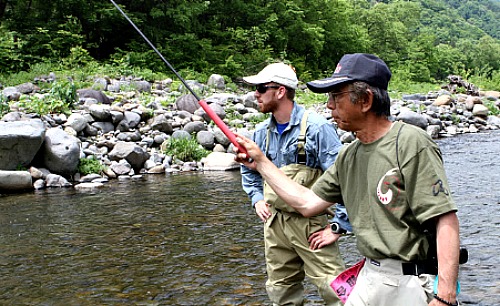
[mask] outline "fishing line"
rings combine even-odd
[[[159,51],[143,33],[128,16],[113,0],[110,0],[111,2],[124,17],[134,28],[142,37],[149,45],[160,57],[164,62],[171,70],[197,100],[201,100],[200,99],[197,95],[190,87],[186,82],[174,68],[164,57]]]
[[[194,91],[179,74],[151,42],[127,15],[113,0],[110,0],[111,2],[117,9],[133,27],[142,37],[149,45],[160,57],[170,69],[184,85],[189,91],[198,101],[198,102],[207,114],[221,130],[228,138],[232,142],[234,146],[238,148],[239,153],[243,153],[247,154],[247,150],[241,145],[237,141],[235,135],[215,112],[204,100],[200,99]]]

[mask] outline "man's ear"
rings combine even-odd
[[[287,89],[283,86],[280,86],[278,90],[278,99],[282,99],[286,94]]]
[[[362,112],[368,112],[371,110],[373,102],[373,93],[370,89],[366,89],[366,94],[364,98],[361,102],[361,108]]]

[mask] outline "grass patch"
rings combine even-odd
[[[495,104],[493,101],[484,101],[483,103],[489,110],[489,114],[495,116],[496,116],[500,115],[500,110]]]
[[[184,162],[193,161],[200,161],[202,158],[207,156],[210,152],[202,147],[195,139],[191,138],[170,138],[162,144],[162,151],[167,155],[171,156],[175,159],[180,160]]]
[[[104,171],[104,167],[99,160],[95,159],[93,156],[89,158],[81,158],[79,162],[78,168],[78,172],[84,175],[92,174],[93,173],[100,174],[103,169]]]

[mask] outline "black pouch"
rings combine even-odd
[[[424,223],[424,232],[427,238],[429,246],[427,254],[427,258],[425,262],[433,267],[437,270],[438,264],[437,256],[436,235],[436,224],[434,220]],[[460,246],[459,255],[459,264],[463,264],[468,263],[469,253],[466,247]]]

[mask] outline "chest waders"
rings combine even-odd
[[[339,252],[338,243],[334,243],[312,251],[309,246],[308,237],[313,233],[323,229],[328,225],[328,218],[324,213],[308,218],[304,217],[278,197],[268,184],[264,181],[264,200],[271,205],[272,216],[266,222],[264,226],[264,233],[266,257],[266,267],[268,279],[266,283],[266,290],[273,306],[284,305],[304,305],[304,287],[303,282],[306,276],[318,289],[320,295],[327,306],[338,306],[343,305],[329,285],[338,274],[344,270],[345,266]],[[306,138],[308,111],[306,111],[301,119],[300,130],[297,147],[297,162],[280,168],[291,179],[306,187],[310,188],[323,172],[322,170],[306,166]],[[265,150],[266,156],[269,148],[270,131],[268,127]]]
[[[302,118],[300,128],[300,133],[298,137],[298,142],[297,163],[284,166],[280,168],[284,173],[294,181],[303,186],[310,188],[317,179],[321,176],[323,172],[321,169],[313,168],[306,166],[306,152],[305,148],[306,142],[307,121],[309,112],[306,110]],[[297,211],[288,205],[280,198],[276,194],[268,184],[264,181],[264,197],[266,202],[272,205],[273,208],[279,211],[299,214]],[[266,149],[265,151],[266,157],[268,152],[269,144],[270,129],[268,127],[267,131],[266,144]]]

